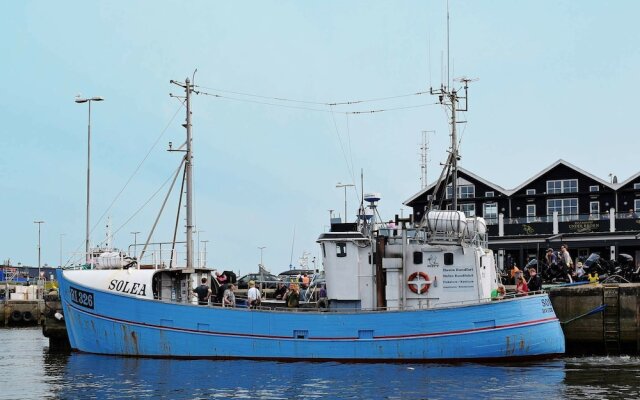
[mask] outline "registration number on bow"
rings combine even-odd
[[[93,293],[84,291],[70,286],[70,297],[72,302],[85,308],[94,309],[94,297]]]

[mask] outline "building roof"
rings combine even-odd
[[[603,185],[615,190],[619,185],[610,183],[592,174],[587,172],[576,166],[562,159],[558,159],[558,160],[547,167],[521,184],[517,187],[513,189],[508,191],[509,196],[510,195],[522,189],[540,177],[554,168],[560,165],[564,165],[594,180],[598,182]]]

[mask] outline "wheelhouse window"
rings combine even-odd
[[[590,186],[589,187],[589,191],[592,192],[598,192],[599,190],[599,185],[592,185]]]
[[[574,193],[578,192],[578,179],[569,179],[567,180],[555,180],[547,181],[547,194],[562,193]]]
[[[526,195],[535,195],[536,193],[536,189],[527,189],[526,191]]]
[[[340,242],[336,243],[336,253],[337,257],[346,257],[347,255],[347,244],[344,242]]]

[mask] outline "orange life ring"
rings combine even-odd
[[[429,289],[431,284],[429,277],[426,273],[422,272],[415,272],[409,276],[408,281],[408,288],[413,292],[417,294],[422,294],[426,293]],[[419,283],[415,283],[414,281],[419,275],[425,282],[418,291]]]

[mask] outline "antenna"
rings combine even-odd
[[[435,130],[423,130],[422,133],[422,142],[420,148],[420,161],[421,175],[420,179],[421,183],[421,189],[424,189],[428,185],[427,174],[428,155],[429,147],[428,134],[430,133],[435,134]]]

